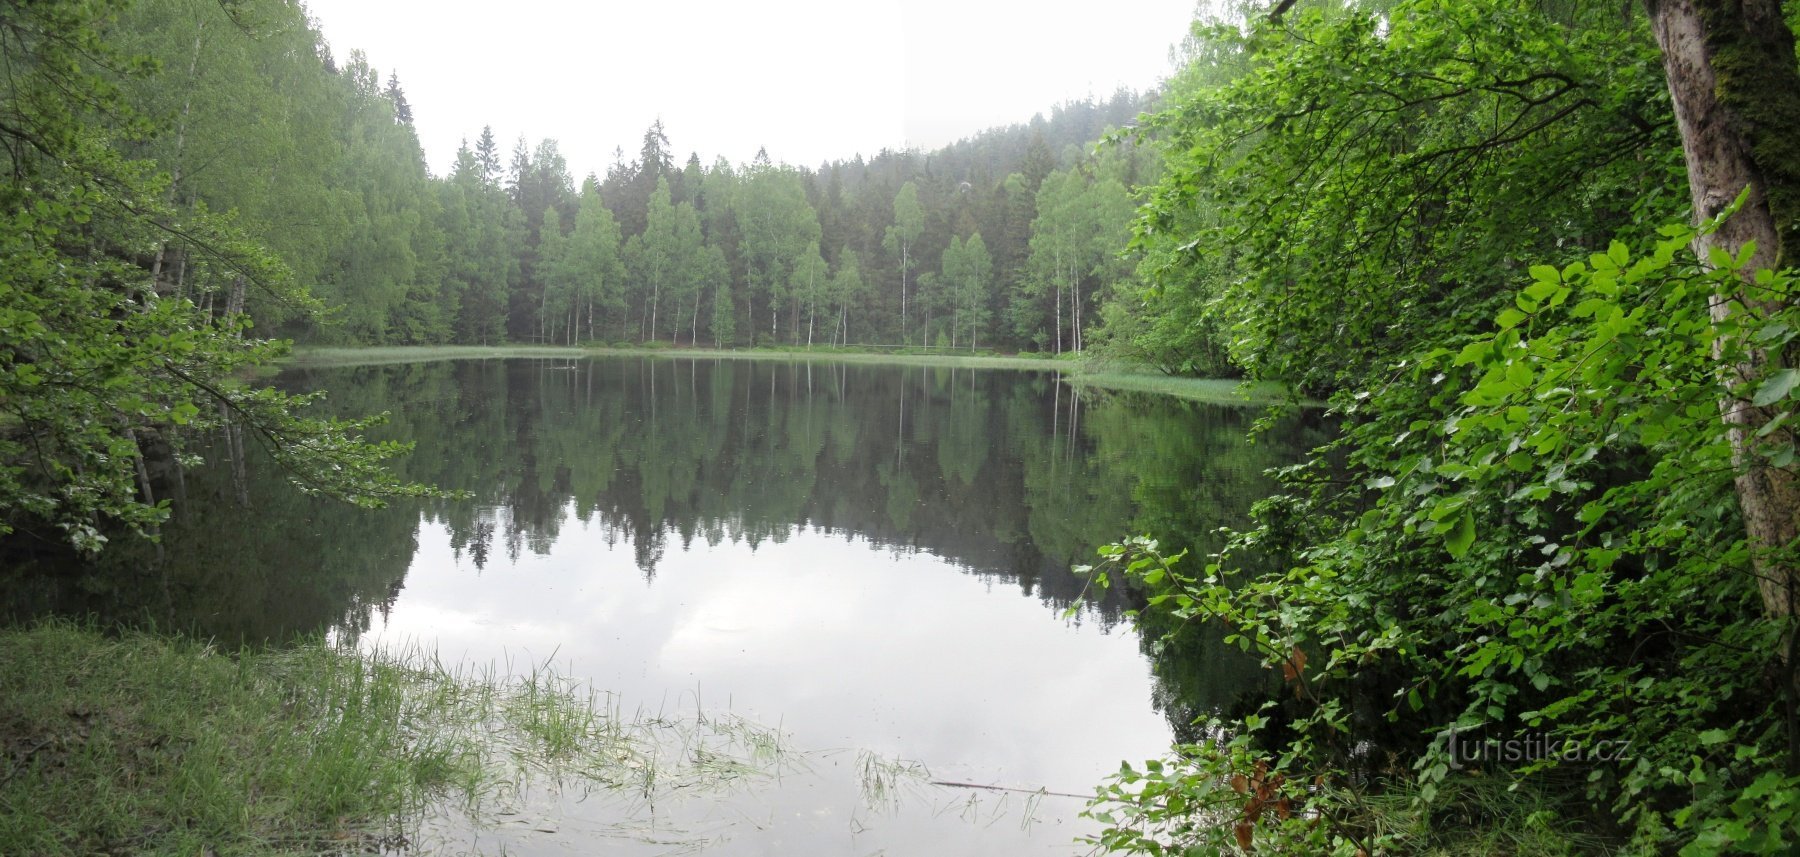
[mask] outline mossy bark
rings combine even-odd
[[[1777,0],[1645,0],[1662,56],[1682,141],[1696,219],[1710,218],[1725,210],[1748,186],[1747,204],[1697,247],[1704,259],[1709,247],[1720,247],[1735,257],[1748,242],[1756,245],[1749,270],[1789,266],[1800,251],[1800,66],[1796,62],[1794,39]],[[1752,448],[1756,433],[1771,417],[1750,402],[1730,397],[1720,403],[1739,471],[1735,484],[1766,614],[1784,622],[1795,615],[1800,582],[1790,551],[1800,533],[1800,483],[1790,471],[1769,466]],[[1747,390],[1781,363],[1782,354],[1752,349],[1742,362],[1722,368]],[[1713,318],[1724,321],[1743,306],[1754,312],[1767,308],[1768,300],[1747,283],[1732,301],[1715,301]],[[1784,429],[1770,439],[1794,441]]]

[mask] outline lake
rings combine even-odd
[[[522,782],[471,814],[450,808],[424,822],[418,848],[434,853],[579,854],[603,840],[612,854],[1079,853],[1081,797],[1122,762],[1158,757],[1194,717],[1267,687],[1269,677],[1202,629],[1178,645],[1150,646],[1128,624],[1129,593],[1082,599],[1084,579],[1069,570],[1111,539],[1142,533],[1203,550],[1271,487],[1264,470],[1299,460],[1324,431],[1306,414],[1285,419],[1251,443],[1245,438],[1261,409],[1073,388],[1054,373],[755,360],[606,357],[464,361],[287,371],[275,383],[290,390],[329,390],[326,407],[342,414],[392,413],[383,434],[417,442],[396,468],[407,478],[472,492],[473,500],[408,503],[372,513],[294,493],[254,454],[236,469],[216,450],[208,467],[156,477],[180,501],[163,549],[127,544],[77,571],[25,560],[0,573],[11,617],[79,614],[257,644],[322,633],[368,648],[424,647],[443,661],[508,675],[550,669],[601,692],[621,719],[688,724],[678,752],[693,760],[730,730],[697,735],[708,724],[756,724],[786,747],[762,768],[708,787],[625,796],[546,778]]]

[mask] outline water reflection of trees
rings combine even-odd
[[[234,475],[223,443],[201,449],[212,464],[188,471],[178,479],[170,468],[158,473],[157,491],[178,497],[160,546],[118,535],[97,560],[82,561],[58,544],[15,538],[0,561],[0,615],[15,620],[51,615],[91,620],[106,626],[147,627],[210,638],[229,646],[276,641],[333,630],[354,634],[368,628],[373,613],[392,606],[416,549],[417,514],[411,510],[368,511],[296,492],[259,456],[248,456],[241,479]]]
[[[1293,460],[1314,441],[1314,430],[1295,422],[1245,444],[1255,409],[1213,406],[1154,396],[1076,391],[1053,374],[712,359],[597,359],[446,362],[297,372],[282,379],[293,388],[331,390],[327,406],[345,413],[393,412],[388,434],[416,441],[416,452],[398,463],[404,477],[472,491],[471,502],[431,502],[421,514],[449,531],[453,549],[478,568],[552,550],[563,528],[577,523],[628,549],[647,577],[668,554],[702,544],[783,542],[800,528],[860,539],[890,551],[928,553],[1060,609],[1079,597],[1084,581],[1068,571],[1108,541],[1139,531],[1205,550],[1218,527],[1234,524],[1269,487],[1261,472]],[[355,631],[398,592],[416,546],[419,507],[368,513],[295,494],[264,466],[249,468],[251,507],[237,506],[229,467],[210,467],[187,476],[190,498],[169,528],[166,555],[135,544],[75,573],[9,572],[15,612],[77,612],[187,626],[229,639],[276,637],[333,626]],[[1159,706],[1178,722],[1225,704],[1244,683],[1242,664],[1204,632],[1155,650]],[[1118,622],[1129,596],[1115,592],[1100,608],[1101,621]]]
[[[1057,606],[1069,604],[1082,587],[1067,568],[1092,556],[1095,547],[1129,532],[1150,531],[1198,544],[1214,528],[1232,523],[1267,488],[1260,471],[1293,459],[1296,447],[1279,434],[1251,447],[1243,439],[1256,412],[1143,395],[1078,393],[1049,374],[731,360],[605,359],[589,361],[473,361],[316,372],[296,381],[333,390],[341,408],[394,410],[394,432],[419,442],[404,475],[475,492],[474,503],[435,503],[426,514],[450,529],[455,549],[483,566],[499,551],[509,558],[550,551],[562,527],[577,521],[631,547],[646,576],[668,552],[701,543],[784,541],[798,526],[857,537],[896,551],[926,551],[979,575],[1007,581]]]

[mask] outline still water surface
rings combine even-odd
[[[1246,443],[1257,410],[1144,395],[1077,392],[1052,373],[731,360],[600,358],[466,361],[287,372],[277,383],[296,390],[330,390],[329,407],[347,414],[392,411],[391,433],[418,443],[399,467],[405,477],[473,492],[473,501],[405,505],[373,514],[298,496],[257,465],[239,482],[225,466],[188,473],[174,489],[186,495],[162,553],[130,547],[76,576],[7,572],[14,614],[86,613],[254,642],[325,632],[371,647],[426,646],[445,661],[518,674],[548,665],[605,692],[622,717],[659,719],[739,718],[779,730],[793,753],[738,787],[645,799],[530,782],[473,821],[450,811],[431,821],[419,846],[437,853],[607,853],[828,854],[1078,853],[1080,799],[1033,792],[1085,794],[1121,761],[1157,757],[1190,719],[1265,683],[1250,665],[1204,636],[1161,650],[1144,644],[1123,617],[1124,595],[1081,601],[1082,579],[1068,571],[1105,542],[1135,532],[1202,547],[1268,489],[1262,470],[1299,459],[1319,431],[1297,419]]]

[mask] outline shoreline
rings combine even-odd
[[[508,345],[488,346],[456,345],[448,346],[297,346],[278,364],[280,368],[328,368],[387,365],[452,360],[543,358],[579,359],[605,357],[780,361],[1050,372],[1061,372],[1067,382],[1078,387],[1165,395],[1192,401],[1248,406],[1291,404],[1316,408],[1320,403],[1293,399],[1284,388],[1275,384],[1226,379],[1178,377],[1125,365],[1066,358],[970,354],[887,353],[861,350],[642,348]]]

